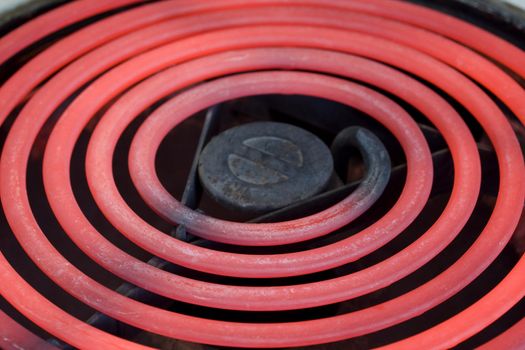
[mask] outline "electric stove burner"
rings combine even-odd
[[[451,14],[469,15],[444,2],[422,1],[449,13],[400,0],[80,0],[67,2],[23,24],[0,39],[0,63],[5,80],[0,89],[1,154],[0,165],[0,253],[0,347],[10,349],[118,349],[230,347],[245,348],[422,349],[464,348],[509,349],[524,347],[525,258],[523,254],[525,182],[523,151],[525,112],[525,53],[509,41],[503,26],[490,27],[477,15],[474,25]]]
[[[306,131],[288,124],[269,122],[257,122],[243,125],[226,131],[212,139],[204,149],[200,157],[199,173],[202,183],[217,201],[233,208],[255,212],[264,212],[277,209],[317,194],[327,186],[333,170],[333,161],[330,151],[326,145],[314,135]]]

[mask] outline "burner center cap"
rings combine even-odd
[[[201,154],[199,165],[199,175],[206,190],[219,202],[232,208],[256,212],[273,210],[307,198],[319,192],[326,186],[333,171],[333,162],[330,151],[324,143],[314,135],[300,128],[287,124],[271,122],[256,122],[229,129],[211,140]]]
[[[292,177],[303,164],[303,154],[299,147],[291,141],[281,138],[273,136],[261,136],[247,139],[242,142],[243,147],[239,147],[236,153],[231,153],[228,157],[228,165],[231,172],[238,178],[243,181],[251,184],[260,185],[274,184],[286,181]]]

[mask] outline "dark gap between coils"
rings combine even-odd
[[[324,350],[346,348],[350,348],[354,350],[363,350],[378,347],[410,336],[444,320],[465,308],[482,296],[495,285],[514,264],[519,257],[509,251],[510,247],[507,247],[488,269],[467,287],[455,296],[420,316],[386,329],[363,336],[329,344],[309,346],[299,348],[306,350]],[[392,295],[384,295],[398,286],[392,286],[366,296],[333,305],[333,307],[338,308],[337,314],[355,310],[373,305],[396,296],[398,291]],[[495,323],[492,327],[497,329],[489,329],[478,334],[453,349],[470,349],[477,345],[481,345],[484,340],[491,339],[497,332],[501,332],[502,326]],[[506,314],[503,321],[508,327],[518,320],[525,304],[521,302]],[[187,308],[191,310],[192,305],[182,306],[177,302],[171,310],[179,312]],[[213,317],[214,313],[206,308],[203,313]],[[147,332],[143,332],[138,338],[148,339]],[[250,315],[247,319],[239,318],[244,322],[253,322]],[[156,342],[162,342],[163,337],[153,336]],[[436,260],[426,265],[440,264]],[[211,347],[215,349],[228,349],[223,347]],[[491,277],[496,275],[500,276],[497,280]],[[302,311],[318,312],[316,309]],[[374,298],[371,304],[369,298]],[[405,283],[401,281],[395,285]],[[423,283],[421,281],[415,284]]]
[[[23,249],[12,233],[8,225],[5,217],[3,211],[0,214],[0,229],[2,229],[2,235],[0,235],[0,252],[5,255],[10,262],[24,278],[24,279],[30,283],[41,293],[68,312],[75,313],[78,306],[86,312],[86,306],[77,300],[72,300],[71,296],[59,287],[36,266]],[[48,338],[52,335],[45,331],[28,319],[10,304],[0,295],[0,309],[13,319],[44,339]],[[92,308],[87,314],[94,312]]]
[[[111,102],[93,118],[77,141],[71,161],[71,183],[77,202],[86,216],[101,233],[115,245],[144,261],[148,260],[151,255],[122,236],[106,219],[94,202],[91,193],[88,189],[84,166],[85,152],[90,135],[90,129],[95,125],[102,114],[113,103]],[[88,275],[109,288],[115,289],[125,283],[118,277],[94,262],[75,245],[64,232],[56,220],[47,202],[40,204],[38,212],[47,207],[48,214],[55,226],[52,230],[44,230],[44,232],[62,232],[60,239],[51,240],[56,247],[66,242],[70,243],[67,250],[61,250],[62,254]],[[76,310],[83,310],[83,314],[77,317],[89,321],[88,316],[95,316],[103,320],[99,323],[92,324],[113,334],[123,336],[125,331],[129,337],[139,331],[130,326],[115,320],[88,307],[77,300],[67,295],[67,300],[71,299],[80,304]],[[127,173],[127,151],[129,142],[134,133],[134,128],[132,124],[127,132],[128,138],[123,137],[115,153],[115,177],[121,176],[125,178]],[[55,124],[56,120],[74,97],[73,95],[55,113],[55,120],[51,117],[43,127],[37,139],[44,140],[43,148],[47,139],[47,135],[43,135]],[[28,170],[28,183],[31,182],[30,175],[38,174],[41,185],[42,161],[41,156],[36,164],[29,163]],[[166,304],[167,299],[146,291],[141,292],[146,295],[154,295],[148,304],[160,307]],[[162,226],[157,217],[146,205],[144,209],[138,211],[150,216],[149,222],[156,222]],[[51,344],[66,349],[72,349],[65,343],[53,338],[46,337]],[[130,193],[137,192],[132,185],[123,190],[127,201]],[[42,185],[41,192],[36,198],[47,198]],[[167,97],[156,103],[158,105],[171,97]],[[141,122],[140,118],[135,122],[137,128]],[[144,111],[144,119],[150,112]],[[165,229],[169,232],[169,227],[164,224]],[[118,184],[127,184],[124,180]],[[148,110],[154,110],[155,105]],[[121,96],[118,96],[113,100],[117,100]],[[75,95],[81,92],[83,87]],[[34,166],[33,171],[29,170]],[[140,202],[141,197],[137,196]],[[89,86],[91,82],[85,85]]]
[[[359,337],[330,344],[328,349],[337,349],[341,346],[349,346],[351,349],[353,345],[358,344],[355,349],[363,350],[382,346],[400,340],[418,333],[449,318],[469,306],[480,298],[484,296],[486,292],[492,289],[514,265],[519,258],[510,251],[511,247],[507,247],[493,263],[476,279],[459,293],[443,303],[417,317],[411,319],[391,327]],[[484,330],[463,343],[451,349],[471,349],[482,344],[484,339],[489,339],[496,332],[493,330],[486,334]],[[523,310],[523,306],[516,305],[517,309],[509,311],[507,323],[516,322],[519,316],[518,312]],[[324,348],[314,346],[303,348],[306,350],[319,350]],[[501,331],[503,328],[501,324],[494,324],[495,328]],[[429,265],[440,263],[437,261],[433,261],[422,268],[424,269]],[[497,275],[499,278],[492,278]]]
[[[426,312],[422,315],[385,330],[371,334],[363,339],[372,339],[371,347],[381,346],[417,333],[425,329],[430,324],[436,324],[445,320],[472,304],[487,293],[513,268],[520,257],[514,252],[511,241],[494,262],[479,276],[475,280],[456,295],[441,304]],[[417,271],[392,285],[393,288],[386,288],[380,291],[388,292],[390,289],[396,293],[388,297],[391,298],[408,291],[403,285],[404,280],[413,280],[416,285],[433,278],[454,261],[458,259],[470,246],[477,237],[492,211],[494,199],[497,195],[498,183],[496,158],[489,149],[480,146],[482,158],[482,167],[483,171],[481,193],[476,210],[473,213],[467,224],[455,240],[435,258]],[[481,339],[490,339],[490,334],[502,329],[501,324],[496,320],[491,331],[482,331],[456,348],[460,349],[474,348],[472,344],[482,345]],[[511,310],[508,317],[516,321],[516,310]],[[363,259],[365,261],[377,253],[373,253]]]
[[[29,202],[33,209],[33,214],[48,239],[58,251],[66,257],[72,264],[104,285],[113,288],[123,282],[119,278],[97,264],[84,253],[68,236],[57,221],[49,205],[43,184],[42,173],[42,157],[50,131],[62,113],[76,96],[83,90],[81,89],[62,104],[53,114],[42,128],[35,140],[27,168],[27,187]],[[51,290],[59,290],[57,297],[49,297],[58,305],[66,304],[67,311],[82,320],[92,314],[94,310],[79,300],[62,291],[61,287],[49,280]],[[78,180],[74,174],[77,164],[75,164],[76,157],[72,162],[72,180]]]
[[[62,246],[61,253],[68,257],[68,260],[73,262],[84,271],[91,271],[93,276],[106,283],[117,278],[98,265],[93,263],[64,233],[56,221],[47,202],[45,193],[43,189],[41,173],[42,155],[47,139],[47,134],[56,120],[67,106],[82,89],[72,96],[61,105],[39,133],[34,145],[28,162],[27,181],[28,194],[31,204],[35,209],[33,213],[42,226],[49,239],[57,249]],[[17,271],[41,293],[67,312],[82,319],[96,311],[70,295],[57,285],[36,266],[21,247],[17,239],[13,236],[2,211],[0,221],[3,234],[1,236],[3,242],[0,246],[0,250],[10,261]],[[1,309],[6,312],[14,319],[22,323],[25,327],[44,338],[49,338],[48,334],[39,327],[29,321],[17,311],[9,307]],[[0,143],[2,147],[12,124],[25,104],[23,103],[14,110],[2,125],[0,129]],[[106,278],[111,275],[110,279]]]
[[[483,133],[483,129],[472,113],[471,113],[458,101],[447,92],[434,84],[415,74],[402,68],[380,62],[382,64],[392,68],[406,75],[431,89],[438,94],[460,114],[470,128],[472,133],[477,142]],[[390,92],[366,82],[356,81],[361,85],[366,86],[386,96],[394,101],[406,110],[419,124],[426,125],[435,129],[434,125],[429,121],[427,117],[408,102]],[[485,92],[489,91],[479,83],[469,77],[470,80]],[[432,151],[436,150],[434,145],[429,138],[429,144]],[[440,142],[437,147],[447,146]],[[392,153],[403,154],[398,150]],[[491,92],[489,96],[493,97],[494,96]],[[348,79],[349,81],[353,81],[352,79]],[[486,58],[490,60],[487,56]]]
[[[483,129],[472,113],[471,113],[458,101],[447,92],[443,90],[434,84],[411,72],[398,67],[380,62],[381,63],[392,68],[417,81],[435,92],[457,111],[467,124],[477,141],[483,132]],[[435,130],[439,134],[432,122],[422,113],[409,103],[396,95],[379,87],[369,84],[366,82],[358,81],[358,83],[381,93],[397,103],[404,109],[421,125],[427,126]],[[443,139],[437,140],[437,144],[433,143],[435,138],[426,137],[428,138],[430,150],[435,151],[447,146]],[[392,153],[404,154],[398,149]],[[480,86],[478,83],[472,80],[476,85]],[[427,132],[424,136],[428,136]]]
[[[358,261],[364,267],[368,267],[386,258],[390,255],[403,249],[416,239],[428,226],[433,224],[435,220],[441,213],[449,198],[452,185],[453,173],[453,167],[448,150],[446,149],[434,153],[434,166],[436,170],[435,179],[428,210],[424,211],[416,221],[400,235],[382,248],[364,257]],[[432,260],[445,259],[455,261],[470,245],[484,226],[489,217],[481,214],[483,206],[490,209],[486,213],[490,215],[494,204],[492,199],[497,195],[499,180],[496,156],[486,146],[480,145],[479,149],[481,157],[482,171],[482,179],[480,196],[477,207],[466,226],[450,245]],[[465,241],[465,234],[471,238]],[[417,270],[412,274],[419,274]],[[424,271],[421,276],[426,276]],[[431,215],[425,219],[425,215]],[[473,230],[472,225],[477,228]],[[420,270],[424,270],[423,266]]]
[[[435,92],[459,113],[468,126],[475,140],[478,141],[483,136],[484,130],[473,114],[468,111],[461,103],[447,92],[423,78],[412,73],[397,67],[392,67],[431,89]],[[406,101],[391,93],[380,88],[364,83],[360,83],[382,93],[383,95],[387,96],[405,109],[419,124],[427,126],[435,130],[439,134],[432,122],[422,113]],[[448,146],[440,136],[436,138],[439,139],[427,137],[429,144],[432,152]],[[485,92],[488,92],[484,87],[470,78],[468,78]],[[434,139],[437,144],[433,144]],[[491,98],[494,94],[490,94]],[[429,133],[425,133],[426,137]]]
[[[515,264],[519,257],[513,252],[510,243],[489,268],[466,288],[445,302],[426,312],[422,315],[387,329],[356,338],[331,344],[328,348],[343,346],[353,346],[357,349],[365,349],[384,345],[417,333],[452,316],[474,302],[495,286]],[[341,303],[344,312],[350,312],[361,308],[360,303],[364,303],[367,307],[395,297],[432,278],[454,261],[463,253],[478,236],[480,229],[484,226],[484,222],[475,222],[480,218],[486,218],[493,208],[483,195],[479,202],[478,207],[467,225],[453,242],[435,258],[420,269],[391,286],[365,296]],[[467,344],[481,344],[480,338],[488,338],[484,331],[470,339]],[[509,318],[515,322],[518,315],[516,310],[511,310]],[[471,348],[473,346],[459,345],[458,349]],[[304,349],[316,349],[319,347],[313,346]],[[493,187],[492,183],[482,187]],[[371,255],[361,259],[366,261]],[[478,212],[482,209],[486,213]],[[487,177],[483,177],[486,183]],[[499,276],[496,280],[493,276]],[[501,327],[495,324],[495,328]],[[519,309],[519,305],[515,306]]]
[[[78,181],[78,186],[73,187],[78,204],[83,210],[95,228],[99,229],[101,233],[108,233],[105,237],[118,247],[123,247],[125,251],[142,260],[147,260],[151,255],[118,232],[101,211],[94,201],[92,194],[88,186],[85,171],[85,155],[91,133],[106,110],[126,92],[118,95],[101,110],[97,114],[89,123],[82,136],[75,147],[71,169]],[[130,178],[127,164],[129,146],[136,131],[147,117],[158,107],[184,90],[184,88],[157,101],[140,114],[126,129],[118,141],[113,158],[113,174],[122,197],[131,208],[147,222],[168,235],[174,227],[157,214],[146,204],[133,185]],[[174,174],[173,159],[167,157],[173,157],[172,150],[167,150],[166,160],[157,163],[160,173],[170,177],[166,184],[171,189],[176,182]],[[190,165],[190,163],[176,167],[176,171],[182,171],[182,179],[186,179],[186,172]],[[196,116],[181,126],[199,124],[198,120],[203,117]],[[173,190],[178,193],[182,193],[183,188]],[[76,168],[72,165],[77,161]],[[169,168],[163,169],[164,164]],[[156,74],[162,74],[161,70]],[[91,209],[86,212],[86,208]]]
[[[479,347],[498,336],[503,334],[504,332],[517,323],[523,320],[523,316],[525,313],[525,298],[524,298],[512,308],[499,319],[477,334],[466,340],[461,344],[454,348],[456,350],[468,350],[477,347]]]
[[[90,137],[99,120],[112,104],[123,95],[119,94],[108,103],[91,119],[76,143],[71,162],[71,179],[72,187],[77,203],[93,226],[107,239],[113,244],[140,260],[147,261],[152,255],[123,236],[107,219],[96,204],[88,186],[85,171],[85,156]],[[119,140],[114,154],[113,169],[118,188],[127,204],[152,225],[164,231],[169,233],[173,226],[167,223],[148,206],[144,202],[137,192],[130,179],[127,164],[129,144],[136,130],[147,116],[160,105],[182,91],[182,90],[159,100],[142,113],[127,129]],[[92,80],[87,86],[98,79],[98,77]],[[162,74],[161,70],[158,74]]]
[[[47,236],[54,246],[78,268],[102,284],[113,289],[125,282],[96,263],[78,248],[64,232],[56,220],[46,199],[46,194],[43,188],[42,177],[42,154],[46,144],[48,134],[62,113],[69,104],[84,88],[82,88],[62,104],[48,120],[42,128],[33,147],[32,155],[28,164],[27,179],[29,200],[36,209],[33,212]],[[75,195],[84,213],[101,232],[116,245],[121,247],[129,253],[134,253],[145,261],[150,255],[126,239],[107,222],[101,213],[97,218],[98,207],[94,203],[89,190],[82,192],[82,188],[87,188],[84,167],[84,157],[90,132],[89,124],[77,142],[71,164],[71,179]],[[77,299],[64,292],[39,270],[37,274],[43,275],[44,279],[50,284],[49,291],[44,293],[51,300],[71,314],[81,319],[87,320],[89,316],[97,312]],[[66,344],[44,335],[43,338],[49,338],[51,343],[64,348],[69,348]],[[129,327],[118,322],[118,329]],[[90,122],[91,126],[98,121],[96,117]],[[36,284],[43,284],[40,280]],[[160,307],[162,303],[157,301]]]
[[[33,333],[42,339],[53,339],[53,335],[47,332],[38,326],[22,314],[0,295],[0,313],[4,313],[14,321],[29,331]]]
[[[36,218],[50,242],[71,262],[82,271],[107,287],[114,288],[123,283],[121,279],[96,263],[79,248],[62,229],[49,205],[43,184],[42,173],[42,158],[47,142],[50,133],[63,112],[78,95],[98,77],[97,77],[76,92],[60,105],[42,127],[33,145],[30,158],[28,162],[27,179],[28,196]],[[109,224],[101,214],[97,217],[99,210],[94,202],[90,193],[87,189],[84,167],[85,151],[89,138],[90,128],[97,120],[96,116],[86,128],[81,136],[77,141],[71,163],[70,176],[73,192],[79,205],[85,214],[106,238],[118,246],[122,246],[127,252],[136,254],[145,260],[149,255],[124,237]],[[110,102],[100,113],[106,110],[111,104]],[[80,305],[79,310],[84,309]]]
[[[183,192],[189,169],[193,160],[194,153],[204,120],[204,111],[181,124],[179,128],[175,129],[167,136],[167,140],[159,151],[156,162],[157,171],[167,189],[179,198]],[[145,111],[128,126],[118,142],[114,158],[113,170],[117,186],[127,204],[144,219],[150,224],[168,234],[173,226],[152,210],[138,193],[130,178],[128,166],[128,153],[130,144],[136,131],[153,110],[174,96],[169,96],[159,101]],[[186,157],[176,164],[173,160],[175,155],[179,157]],[[180,146],[185,146],[181,150]]]
[[[58,41],[71,34],[77,31],[101,20],[122,12],[156,1],[157,0],[145,0],[141,3],[128,5],[96,15],[73,24],[57,31],[35,42],[7,60],[4,64],[0,65],[0,84],[5,82],[10,76],[10,72],[14,73],[34,57]],[[35,15],[39,15],[44,14],[67,3],[67,0],[55,0],[58,4],[47,5],[43,2],[39,6],[43,7],[36,9]],[[14,27],[7,25],[0,27],[0,38],[11,30],[16,28],[16,23]],[[26,18],[15,18],[14,23],[19,22],[19,26],[31,19],[28,17]]]
[[[448,1],[416,0],[407,0],[410,2],[428,7],[466,21],[471,23],[509,41],[520,48],[525,49],[525,43],[523,40],[523,34],[525,31],[525,10],[516,7],[510,4],[492,0],[470,0]]]
[[[113,244],[135,257],[146,261],[151,255],[145,251],[122,235],[106,218],[97,206],[89,189],[85,173],[85,159],[86,149],[92,132],[98,121],[98,119],[109,106],[99,112],[97,117],[91,121],[89,127],[85,129],[83,133],[76,144],[71,163],[71,181],[73,190],[79,206],[86,217],[97,230],[107,239]],[[132,188],[128,184],[127,179],[122,175],[126,170],[127,149],[119,145],[115,154],[114,164],[115,178],[118,178],[125,194],[124,198],[135,204]],[[151,224],[161,227],[168,231],[169,227],[153,213],[147,207],[148,211],[144,209],[136,211],[146,217]],[[127,136],[122,139],[126,140]]]
[[[392,161],[393,167],[407,163],[405,157],[398,142],[386,128],[365,114],[353,108],[331,101],[318,99],[314,97],[288,96],[271,95],[262,98],[264,103],[269,104],[269,108],[280,118],[294,122],[300,122],[307,130],[309,124],[318,129],[326,129],[326,137],[329,141],[334,132],[350,125],[356,125],[371,129],[378,135],[389,151]],[[366,82],[340,77],[340,78],[358,83],[382,94],[397,103],[415,119],[422,129],[431,150],[434,153],[448,147],[446,143],[431,121],[421,112],[408,102],[390,92]],[[483,129],[473,115],[459,102],[437,86],[408,71],[382,63],[399,71],[433,90],[446,100],[462,117],[466,122],[475,138],[478,142],[483,136]],[[491,92],[489,95],[496,101],[501,108],[508,110]],[[472,81],[486,92],[489,91],[474,81]],[[307,119],[303,124],[300,116]],[[258,99],[262,97],[252,97],[249,99]]]

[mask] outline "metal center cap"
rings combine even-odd
[[[215,200],[229,207],[254,212],[261,212],[277,209],[316,194],[325,188],[333,171],[333,160],[328,147],[314,135],[300,128],[287,124],[271,122],[255,122],[230,129],[213,138],[204,149],[201,155],[199,165],[199,176],[205,188]]]

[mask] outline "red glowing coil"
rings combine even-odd
[[[4,213],[16,238],[33,262],[55,283],[90,307],[125,323],[167,337],[207,344],[242,347],[292,347],[333,342],[374,332],[418,316],[461,291],[491,264],[512,236],[521,217],[525,194],[523,153],[509,121],[480,85],[498,98],[525,123],[525,91],[501,66],[525,79],[525,53],[495,35],[442,13],[404,2],[387,0],[216,0],[169,0],[141,5],[90,24],[50,46],[16,72],[0,89],[0,119],[2,123],[20,103],[25,103],[10,130],[2,150],[0,169],[0,194]],[[129,156],[130,174],[140,195],[156,212],[174,224],[183,224],[193,235],[230,244],[265,246],[298,242],[324,235],[345,225],[362,213],[361,203],[351,196],[325,211],[298,220],[268,224],[236,223],[215,219],[183,206],[163,188],[155,173],[155,156],[162,140],[180,122],[199,111],[227,100],[257,94],[300,94],[333,100],[359,109],[379,121],[399,140],[407,160],[406,184],[399,199],[384,217],[355,235],[320,248],[287,254],[253,255],[215,251],[177,240],[151,226],[129,208],[116,186],[112,171],[113,152],[122,133],[142,111],[178,90],[185,90],[153,112],[134,137]],[[142,288],[171,299],[218,309],[253,311],[292,310],[326,305],[354,298],[386,287],[419,269],[437,255],[456,237],[474,210],[481,184],[481,167],[478,149],[466,123],[444,98],[405,72],[431,83],[461,103],[475,117],[488,136],[498,157],[500,178],[497,202],[484,230],[467,252],[445,271],[423,285],[379,305],[332,317],[289,323],[237,323],[193,317],[150,306],[121,295],[90,278],[66,260],[47,239],[34,216],[26,188],[27,163],[33,144],[45,122],[67,98],[89,83],[60,116],[47,141],[42,172],[47,197],[58,222],[81,250],[105,269]],[[342,277],[302,285],[262,287],[224,285],[190,279],[158,269],[129,255],[103,237],[85,216],[76,201],[70,180],[71,156],[81,133],[94,116],[110,103],[91,136],[86,159],[86,174],[93,198],[110,223],[136,245],[169,262],[195,270],[223,276],[258,278],[288,277],[323,271],[360,259],[387,244],[411,224],[425,206],[432,187],[433,163],[423,134],[407,112],[390,99],[366,86],[343,78],[365,83],[399,97],[423,113],[443,135],[453,157],[454,187],[445,211],[426,233],[402,251],[377,264]],[[114,336],[78,320],[51,303],[23,279],[2,254],[0,262],[1,295],[24,316],[54,336],[77,348],[132,349],[145,347]],[[453,317],[416,335],[383,347],[395,349],[447,348],[456,345],[491,324],[525,296],[525,262],[523,258],[491,292]],[[0,40],[0,64],[51,33],[89,17],[141,1],[137,0],[79,0],[58,8],[23,25]],[[25,348],[52,347],[0,313],[0,334],[7,345],[15,343]],[[497,349],[525,346],[525,325],[523,320],[484,346]]]

